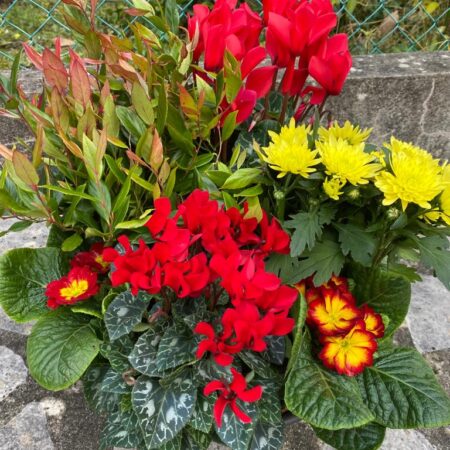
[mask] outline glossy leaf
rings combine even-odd
[[[150,298],[148,295],[141,292],[135,297],[128,291],[127,291],[120,294],[111,302],[106,311],[104,320],[111,340],[113,341],[130,332],[134,326],[141,322],[143,313],[146,309],[148,307]]]
[[[7,314],[17,322],[25,322],[37,319],[50,310],[46,305],[47,298],[45,294],[45,290],[48,283],[65,275],[67,268],[60,251],[55,248],[41,248],[39,249],[14,249],[4,254],[0,259],[0,304]]]
[[[39,384],[47,389],[55,391],[65,389],[72,385],[79,380],[99,352],[99,341],[91,324],[91,317],[81,314],[75,314],[69,310],[60,308],[43,316],[33,328],[27,343],[27,360],[31,375]]]
[[[368,367],[358,378],[361,392],[369,408],[374,415],[377,422],[390,428],[426,428],[450,425],[450,399],[439,384],[433,372],[424,359],[415,349],[403,348],[391,348],[379,352],[372,367]]]
[[[144,376],[140,376],[134,386],[132,396],[133,407],[139,419],[140,426],[142,430],[147,447],[151,449],[159,447],[173,439],[189,421],[193,412],[196,399],[196,390],[194,387],[191,392],[186,392],[180,393],[173,391],[163,389],[157,380]]]

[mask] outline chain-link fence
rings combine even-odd
[[[450,45],[450,0],[362,0],[332,0],[339,15],[339,31],[349,33],[352,52],[356,54],[395,52],[448,50]],[[65,45],[71,45],[74,37],[64,23],[62,0],[0,0],[0,68],[7,67],[23,41],[27,41],[39,49],[50,44],[56,36],[63,36]],[[133,5],[132,0],[99,0],[96,15],[100,26],[119,34],[127,34],[130,23],[136,20],[125,13],[125,9]],[[178,0],[181,16],[185,16],[195,0]],[[261,8],[261,0],[247,0],[254,8]]]

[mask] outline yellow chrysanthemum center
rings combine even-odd
[[[338,178],[330,178],[332,179],[327,178],[324,182],[323,185],[323,189],[324,191],[328,196],[329,197],[334,200],[339,200],[339,196],[343,193],[341,189],[342,189],[345,184],[345,182]]]
[[[381,165],[375,162],[374,156],[369,154],[364,151],[364,144],[351,145],[343,139],[339,138],[337,139],[331,136],[329,140],[325,142],[319,141],[316,144],[327,174],[335,178],[351,183],[352,185],[367,184],[370,179],[374,177],[381,168]]]
[[[347,120],[344,125],[340,126],[336,120],[329,128],[321,127],[319,130],[319,139],[322,141],[328,141],[331,137],[335,139],[342,139],[352,145],[357,145],[363,143],[367,140],[371,133],[373,129],[361,129],[358,125],[353,125]]]
[[[88,280],[82,279],[71,280],[70,284],[60,290],[60,294],[65,300],[69,301],[82,295],[88,290],[89,286]]]
[[[320,163],[317,150],[310,150],[308,143],[308,138],[311,128],[304,125],[297,127],[293,118],[287,126],[283,126],[280,133],[269,131],[272,142],[266,147],[262,148],[261,158],[268,163],[271,168],[279,172],[278,179],[289,173],[297,174],[305,178],[309,178],[309,174],[316,171],[315,166]]]
[[[439,164],[439,160],[435,159],[425,150],[407,143],[391,138],[391,143],[384,145],[390,150],[391,154],[390,161],[391,171],[385,170],[378,175],[375,184],[384,194],[383,205],[390,205],[400,199],[404,211],[410,202],[418,205],[423,208],[427,209],[431,207],[429,202],[442,192],[447,185],[442,176],[442,168]]]

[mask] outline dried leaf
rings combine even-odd
[[[385,18],[382,22],[378,27],[378,32],[380,36],[384,36],[393,30],[396,26],[400,17],[398,12],[400,11],[396,10],[392,12],[392,13],[385,17]]]

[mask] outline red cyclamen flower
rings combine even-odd
[[[238,419],[245,423],[249,423],[253,420],[241,409],[237,403],[238,399],[244,402],[252,403],[261,399],[263,391],[261,386],[256,386],[247,390],[247,382],[243,375],[232,368],[233,379],[230,385],[221,381],[212,381],[205,386],[204,391],[204,395],[208,396],[217,391],[219,392],[219,396],[216,401],[214,408],[214,417],[218,426],[221,427],[223,415],[227,406],[229,406]]]

